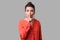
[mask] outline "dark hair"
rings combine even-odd
[[[35,12],[35,8],[34,4],[31,3],[33,2],[28,2],[25,6],[25,12],[27,7],[32,7],[34,10]]]

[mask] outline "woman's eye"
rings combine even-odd
[[[30,11],[33,12],[33,10]]]
[[[29,12],[29,10],[26,11]]]

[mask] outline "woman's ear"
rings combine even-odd
[[[32,14],[35,15],[35,12]]]

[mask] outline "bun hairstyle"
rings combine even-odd
[[[34,4],[31,3],[33,2],[28,2],[25,6],[25,12],[27,7],[32,7],[34,10],[35,12],[35,8]]]

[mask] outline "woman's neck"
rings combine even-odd
[[[34,21],[34,18],[25,18],[26,22],[27,21],[32,25]]]
[[[26,18],[27,21],[32,22],[34,18]]]

